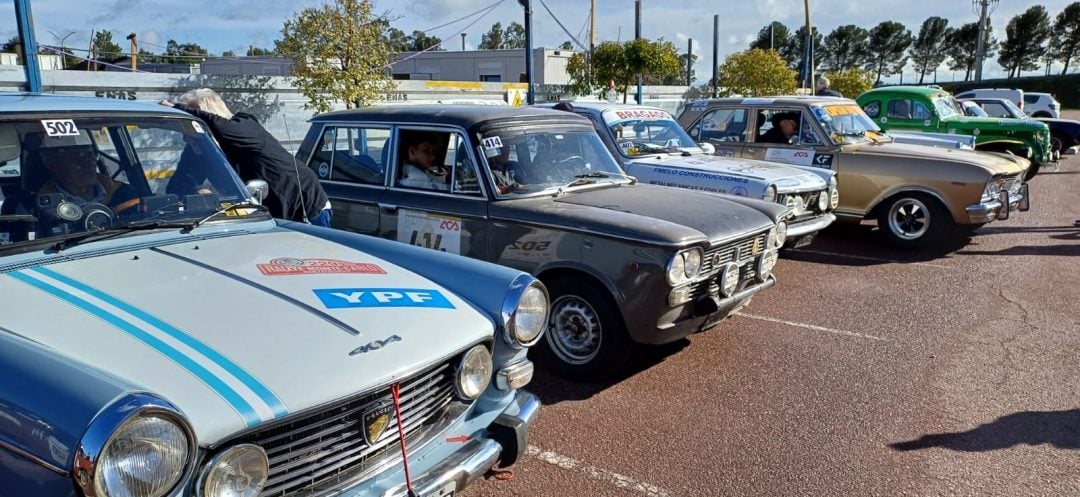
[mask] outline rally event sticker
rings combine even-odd
[[[80,133],[73,120],[69,119],[65,119],[61,120],[40,120],[48,136],[54,137],[63,136],[79,136]]]
[[[272,276],[310,274],[386,274],[385,270],[373,263],[362,263],[332,259],[306,258],[308,259],[283,257],[273,259],[266,263],[257,264],[257,268],[263,275]]]
[[[484,138],[482,141],[482,146],[486,149],[495,149],[502,148],[503,144],[499,136],[494,136],[492,137]]]
[[[191,123],[194,130],[199,133],[201,134],[205,134],[205,132],[200,123],[193,121]]]
[[[401,209],[399,213],[397,227],[397,237],[398,241],[422,247],[461,255],[461,241],[462,219],[457,217],[435,215],[420,211]]]

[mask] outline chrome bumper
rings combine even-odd
[[[459,492],[476,480],[501,461],[504,467],[513,464],[520,454],[524,454],[527,448],[528,430],[537,417],[541,403],[535,395],[519,390],[510,405],[496,418],[492,427],[493,437],[472,439],[446,459],[422,475],[413,480],[414,496],[442,495],[440,492],[449,487]],[[383,497],[405,497],[410,494],[404,483],[382,493]]]
[[[987,223],[996,220],[1005,220],[1009,218],[1012,211],[1024,212],[1030,209],[1029,187],[1026,183],[1021,186],[1019,193],[1013,196],[1007,192],[1000,192],[999,197],[988,202],[972,205],[966,208],[969,224],[975,224]]]
[[[835,214],[831,213],[826,213],[816,218],[796,223],[789,223],[787,234],[787,238],[796,238],[821,231],[837,220]]]

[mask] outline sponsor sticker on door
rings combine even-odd
[[[765,155],[764,160],[789,164],[808,166],[813,165],[813,161],[815,156],[815,152],[811,150],[778,148],[769,148]]]
[[[398,219],[398,241],[418,246],[455,254],[461,254],[461,241],[462,219],[450,216],[441,216],[413,210],[401,210]]]

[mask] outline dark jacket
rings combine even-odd
[[[301,164],[249,113],[237,113],[230,119],[176,103],[176,108],[189,113],[205,121],[230,162],[243,180],[262,179],[269,184],[269,194],[263,203],[268,207],[272,216],[295,221],[305,221],[305,209],[307,218],[315,217],[325,208],[328,198],[315,173]]]
[[[826,87],[821,89],[816,92],[816,96],[839,97],[843,97],[843,95],[839,92],[830,88]]]

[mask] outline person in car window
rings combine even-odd
[[[313,171],[296,163],[295,159],[251,114],[241,113],[233,114],[218,94],[211,89],[201,88],[180,95],[175,103],[161,99],[160,104],[180,109],[201,119],[207,124],[223,150],[227,159],[236,167],[240,177],[245,181],[260,179],[268,182],[269,194],[263,202],[274,217],[329,227],[332,213],[329,199]]]
[[[116,213],[123,212],[139,203],[138,194],[130,185],[117,181],[98,171],[97,153],[92,144],[83,145],[51,146],[40,149],[41,156],[46,169],[51,177],[38,191],[38,195],[57,193],[63,194],[72,201],[79,204],[99,203],[107,206]]]
[[[791,137],[795,135],[798,129],[798,117],[792,113],[777,113],[772,118],[773,127],[758,138],[758,142],[789,144]]]
[[[509,159],[510,155],[510,147],[505,145],[499,149],[499,154],[488,158],[490,169],[499,194],[505,194],[509,193],[515,189],[519,184],[517,181],[517,163]]]
[[[449,191],[446,169],[436,164],[435,137],[428,133],[418,133],[403,138],[406,144],[405,148],[406,152],[402,179],[399,184],[407,187]]]

